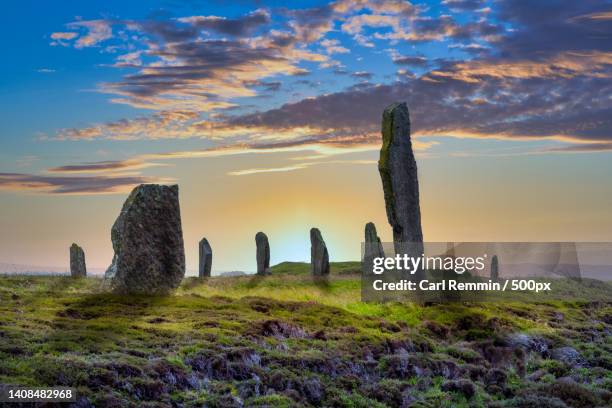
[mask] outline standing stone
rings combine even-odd
[[[373,222],[368,222],[365,226],[365,240],[364,244],[363,267],[364,267],[363,271],[366,273],[371,274],[373,270],[373,266],[374,258],[384,258],[385,256],[382,244],[380,238],[378,237],[375,225]]]
[[[455,252],[455,246],[454,242],[447,242],[447,249],[445,255],[446,257],[450,257],[454,258],[456,257]]]
[[[404,254],[413,257],[420,257],[423,252],[423,237],[422,233],[417,172],[417,167],[411,144],[409,112],[406,103],[394,103],[384,109],[382,121],[382,133],[383,143],[378,164],[382,182],[388,220],[393,230],[393,237],[396,254]]]
[[[257,275],[261,275],[270,274],[270,250],[268,238],[264,232],[258,232],[255,237],[256,247]]]
[[[199,243],[199,277],[202,278],[211,276],[212,258],[212,250],[210,245],[207,239],[203,238]]]
[[[83,249],[75,243],[73,243],[70,248],[70,269],[72,277],[86,277],[86,268],[85,257]]]
[[[310,231],[311,249],[311,272],[313,276],[324,276],[329,275],[330,270],[329,263],[329,257],[325,242],[322,237],[320,230],[316,228],[312,228]]]
[[[491,260],[490,273],[490,279],[494,281],[498,280],[499,278],[499,265],[498,256],[494,255]]]
[[[105,278],[115,292],[120,293],[165,294],[180,285],[185,273],[185,256],[180,213],[178,185],[166,186],[151,184],[143,184],[135,187],[124,204],[120,214],[112,227],[111,238],[115,254],[112,263],[106,271]]]

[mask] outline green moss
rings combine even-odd
[[[551,347],[573,345],[589,363],[584,367],[570,367],[534,352],[527,353],[527,377],[538,369],[546,370],[539,382],[555,384],[557,378],[568,376],[579,378],[589,392],[610,390],[612,345],[609,338],[611,306],[607,303],[549,301],[526,305],[517,301],[493,303],[420,305],[399,303],[378,304],[360,302],[360,279],[356,262],[332,264],[332,274],[325,284],[311,279],[306,264],[278,264],[272,275],[259,280],[249,276],[188,281],[170,297],[114,296],[101,292],[99,279],[88,278],[77,281],[60,277],[0,277],[0,382],[28,385],[66,385],[78,387],[91,402],[98,405],[137,406],[139,402],[161,400],[187,406],[236,406],[238,399],[248,406],[396,406],[406,395],[422,406],[486,406],[488,400],[505,398],[503,390],[488,392],[482,378],[469,378],[471,366],[491,366],[483,350],[503,344],[505,333],[525,332],[545,338]],[[432,377],[455,365],[454,376],[474,381],[477,394],[468,400],[458,392],[442,391],[443,377]],[[508,393],[517,395],[533,386],[531,382],[518,375],[514,358],[506,368]],[[279,333],[263,333],[260,324],[272,320],[286,324],[289,329]],[[427,328],[426,321],[449,328],[449,335],[443,339]],[[549,389],[552,398],[570,398],[558,384]],[[603,293],[601,286],[595,285],[581,296],[597,298]],[[558,312],[564,315],[563,322],[553,319]],[[570,284],[558,283],[568,291]]]
[[[252,407],[264,407],[269,408],[273,407],[284,408],[289,408],[295,405],[294,401],[287,397],[276,394],[271,395],[252,398],[246,401],[247,406]]]

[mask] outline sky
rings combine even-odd
[[[320,227],[332,260],[358,260],[365,222],[374,221],[383,240],[391,240],[376,163],[381,143],[380,124],[383,108],[394,101],[408,102],[419,173],[423,229],[425,241],[612,241],[612,3],[608,1],[527,1],[457,0],[411,2],[398,0],[276,1],[164,1],[46,2],[8,0],[0,40],[4,56],[0,76],[0,262],[68,267],[68,246],[75,241],[84,248],[89,268],[104,269],[113,258],[109,232],[129,191],[140,183],[179,184],[188,274],[197,270],[197,241],[206,236],[213,247],[213,271],[255,271],[255,233],[264,230],[270,239],[272,262],[310,260],[309,228]]]

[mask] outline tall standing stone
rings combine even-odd
[[[207,239],[203,238],[199,243],[199,277],[202,278],[211,276],[212,258],[212,250],[210,245]]]
[[[490,273],[490,279],[494,281],[498,280],[499,278],[499,265],[498,256],[494,255],[491,260]]]
[[[363,271],[366,273],[372,273],[373,269],[373,263],[375,258],[384,258],[385,256],[383,247],[380,238],[378,237],[375,225],[373,222],[368,222],[365,226],[365,239],[364,243],[363,266],[364,267]]]
[[[264,232],[258,232],[255,237],[256,248],[257,275],[264,275],[270,273],[270,250],[268,238]]]
[[[185,274],[185,260],[178,191],[178,185],[167,186],[152,184],[143,184],[135,187],[124,204],[120,214],[112,227],[111,236],[113,247],[115,253],[112,263],[106,271],[105,278],[115,292],[121,293],[164,294],[179,286]]]
[[[382,182],[388,220],[393,230],[393,237],[396,254],[404,254],[413,257],[420,257],[423,252],[423,236],[421,226],[421,221],[417,172],[417,167],[411,144],[409,112],[406,103],[394,103],[385,108],[382,119],[382,133],[383,143],[378,164]]]
[[[70,269],[72,277],[86,277],[86,268],[85,257],[83,249],[75,243],[73,243],[70,248]]]
[[[311,272],[313,276],[324,276],[329,275],[330,270],[329,261],[329,254],[321,234],[320,230],[316,228],[312,228],[310,231],[311,249]]]

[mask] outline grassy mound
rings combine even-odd
[[[579,407],[608,406],[612,401],[612,302],[604,301],[427,305],[401,304],[369,304],[360,302],[359,264],[346,262],[332,265],[332,276],[326,281],[311,279],[308,264],[284,263],[274,266],[270,277],[250,276],[186,280],[172,297],[113,296],[100,291],[100,280],[20,276],[0,278],[0,384],[77,387],[81,406],[135,406],[282,407],[305,406],[355,407],[454,407],[458,406],[541,407]],[[585,298],[601,298],[602,286],[593,286],[593,296],[585,292]]]

